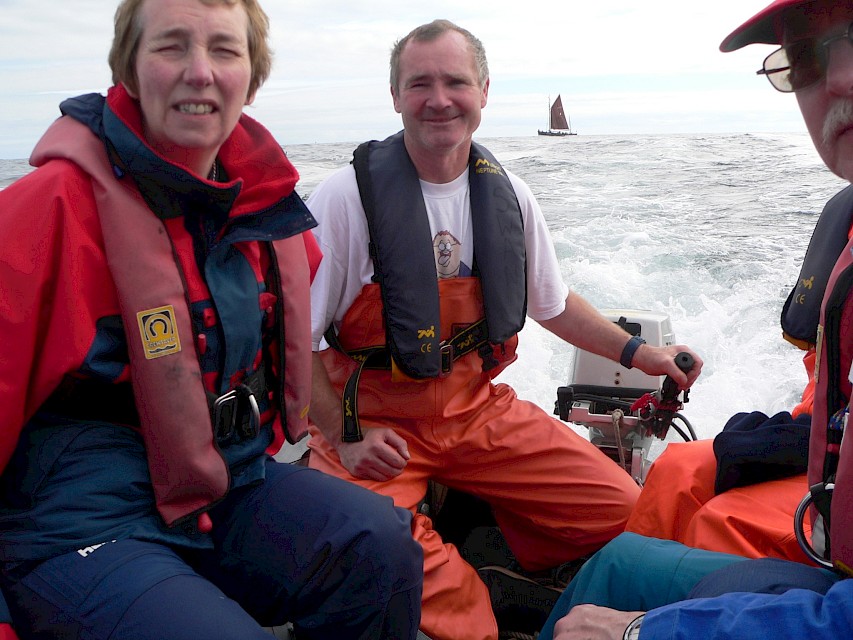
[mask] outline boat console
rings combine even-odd
[[[671,427],[685,440],[696,439],[692,426],[679,412],[688,398],[688,391],[681,393],[670,376],[650,376],[637,369],[627,369],[618,363],[580,349],[576,349],[571,381],[567,386],[558,388],[555,412],[562,420],[587,427],[590,441],[625,469],[639,485],[643,485],[651,463],[650,454],[654,438],[664,440]],[[669,316],[649,311],[618,309],[601,311],[603,315],[625,329],[629,334],[639,336],[652,346],[668,346],[676,343]],[[688,371],[694,363],[691,355],[683,352],[676,357],[676,364],[684,371]],[[681,422],[687,431],[674,424],[674,420]]]

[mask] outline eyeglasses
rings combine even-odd
[[[853,46],[853,21],[844,33],[822,41],[812,38],[798,41],[774,51],[764,61],[762,69],[758,70],[757,74],[766,76],[774,88],[781,92],[789,93],[809,87],[824,78],[828,66],[830,46],[836,42],[845,40]]]

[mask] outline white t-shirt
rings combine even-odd
[[[319,224],[313,231],[324,256],[311,288],[312,322],[312,344],[315,351],[319,350],[323,334],[332,322],[337,327],[365,284],[371,283],[374,270],[368,251],[369,236],[367,222],[359,194],[354,168],[348,164],[322,182],[309,197],[307,204]],[[438,277],[470,276],[471,272],[473,245],[468,176],[467,170],[451,183],[434,184],[421,181],[436,257],[436,269]],[[523,220],[527,258],[528,316],[535,320],[547,320],[560,314],[564,309],[569,290],[562,279],[552,241],[540,208],[528,186],[518,177],[506,171],[519,201]]]

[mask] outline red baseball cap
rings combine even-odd
[[[724,52],[731,52],[752,43],[781,44],[781,31],[780,18],[782,13],[789,8],[800,5],[809,4],[812,0],[775,0],[771,4],[741,25],[725,38],[720,45],[720,50]]]

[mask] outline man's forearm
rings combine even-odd
[[[541,325],[562,339],[577,347],[613,360],[618,361],[626,342],[630,337],[628,333],[603,316],[579,294],[570,293],[566,300],[566,306],[563,312],[550,320],[540,321]]]

